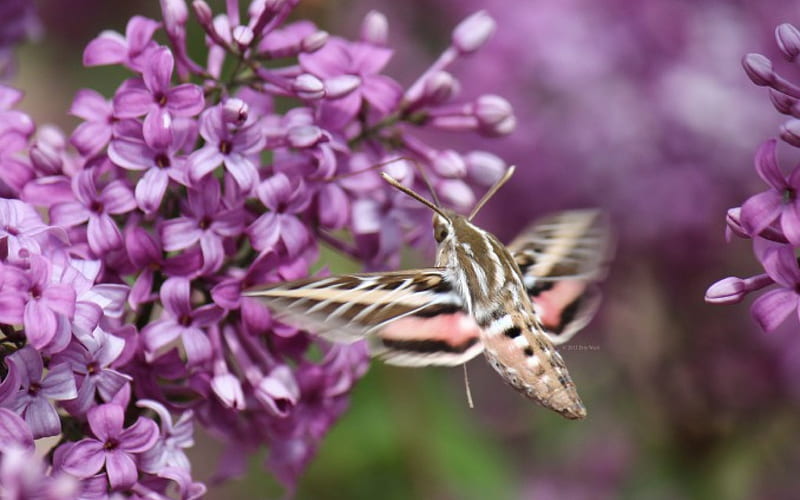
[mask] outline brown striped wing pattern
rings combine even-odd
[[[246,295],[258,297],[269,307],[277,319],[305,329],[335,342],[352,342],[366,338],[372,354],[390,364],[409,366],[442,365],[450,366],[462,364],[483,351],[479,339],[480,330],[472,317],[466,313],[463,298],[453,290],[452,278],[447,269],[430,268],[394,272],[351,274],[278,283],[249,290]]]

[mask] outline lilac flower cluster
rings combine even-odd
[[[781,170],[777,156],[778,141],[771,138],[760,147],[755,158],[755,169],[768,188],[746,200],[741,207],[729,209],[726,220],[728,239],[734,236],[753,240],[754,252],[765,272],[748,278],[728,277],[713,284],[706,293],[706,301],[714,303],[738,303],[749,293],[773,285],[777,286],[759,296],[752,304],[751,313],[756,322],[766,331],[773,331],[800,306],[800,264],[796,253],[800,245],[800,200],[798,190],[800,186],[800,166],[796,166],[788,175]],[[759,54],[747,54],[742,61],[745,72],[754,84],[768,88],[771,102],[777,111],[790,117],[780,128],[780,138],[792,147],[800,147],[800,88],[776,72],[769,58]],[[796,62],[800,51],[800,30],[789,24],[781,24],[775,31],[778,47],[788,62]]]
[[[69,136],[50,126],[37,127],[26,114],[14,108],[23,95],[11,87],[0,87],[0,365],[0,469],[4,491],[20,491],[17,497],[90,498],[119,494],[161,499],[169,489],[184,498],[202,497],[206,486],[193,480],[185,449],[192,446],[193,425],[202,425],[227,444],[220,478],[242,473],[247,455],[267,446],[269,468],[281,482],[291,488],[330,426],[346,408],[348,392],[368,366],[365,347],[331,345],[273,320],[263,305],[240,294],[250,286],[308,275],[322,241],[371,267],[395,266],[401,246],[428,232],[428,214],[383,183],[373,166],[379,164],[406,185],[420,187],[423,173],[446,204],[466,210],[474,201],[473,186],[490,184],[507,168],[499,158],[482,151],[439,150],[413,133],[420,128],[473,132],[489,137],[509,134],[516,123],[509,104],[500,97],[485,94],[470,102],[456,102],[459,81],[445,69],[452,63],[478,50],[495,29],[492,19],[480,11],[455,27],[449,48],[407,89],[381,72],[390,59],[387,18],[374,11],[364,18],[360,40],[333,37],[307,21],[286,22],[297,1],[252,1],[241,18],[239,1],[226,1],[226,12],[215,14],[203,0],[194,0],[190,10],[205,34],[206,60],[199,62],[186,47],[190,9],[183,0],[161,0],[162,22],[137,16],[128,21],[125,34],[105,31],[87,45],[83,59],[85,66],[120,65],[132,73],[109,99],[90,89],[79,90],[69,112],[83,120]],[[49,435],[60,438],[41,463],[31,453]]]

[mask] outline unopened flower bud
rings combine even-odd
[[[513,114],[513,110],[509,102],[505,99],[499,96],[493,95],[483,95],[476,100],[475,104],[474,113],[479,123],[479,131],[483,134],[489,136],[496,136],[505,135],[513,131],[516,124],[516,120]]]
[[[160,0],[162,10],[165,23],[167,26],[176,25],[185,25],[188,19],[188,9],[185,0]]]
[[[744,70],[753,83],[760,86],[769,86],[774,82],[775,78],[771,61],[762,54],[751,53],[744,56],[742,63]]]
[[[322,99],[326,95],[325,86],[321,80],[312,74],[305,73],[300,75],[293,81],[292,86],[293,90],[300,98],[310,100]]]
[[[233,39],[241,51],[249,46],[252,42],[254,38],[254,34],[251,29],[247,26],[240,25],[235,27],[232,31],[232,35]]]
[[[736,277],[727,277],[711,285],[705,293],[705,301],[709,303],[720,304],[733,304],[741,302],[747,291],[744,281]]]
[[[377,45],[386,45],[388,38],[388,21],[385,15],[378,11],[372,10],[366,14],[361,27],[361,39],[366,42]]]
[[[769,96],[772,103],[776,110],[783,114],[792,114],[796,112],[795,107],[798,102],[798,100],[773,89],[769,89]]]
[[[313,146],[319,142],[324,137],[319,127],[313,125],[293,126],[287,133],[287,139],[291,147],[299,149]]]
[[[467,173],[470,179],[484,186],[491,186],[500,179],[507,168],[506,162],[496,155],[485,151],[471,151],[464,156],[467,168]]]
[[[488,39],[494,32],[496,25],[494,20],[484,11],[478,11],[465,19],[457,25],[452,34],[452,44],[460,53],[465,54],[473,52],[483,46]]]
[[[360,86],[361,82],[361,78],[355,75],[341,75],[325,80],[325,88],[326,96],[333,99],[347,95]]]
[[[192,4],[193,9],[199,23],[204,26],[208,26],[212,24],[213,17],[213,13],[209,5],[203,0],[195,0]]]
[[[781,51],[788,60],[794,62],[800,52],[800,31],[792,25],[787,23],[779,25],[776,29],[775,34],[778,45]]]
[[[460,212],[465,212],[472,208],[476,201],[475,195],[470,187],[463,181],[456,179],[444,179],[436,184],[436,190],[445,206],[451,207]]]
[[[800,147],[800,120],[796,119],[791,119],[780,126],[780,136],[782,140],[796,147]]]
[[[319,30],[307,36],[302,40],[301,45],[301,51],[308,53],[316,51],[323,47],[327,42],[329,38],[329,34],[325,31]]]
[[[432,165],[435,172],[442,177],[453,178],[461,178],[465,176],[467,171],[466,163],[460,154],[453,150],[444,150],[436,153],[432,159]]]
[[[237,125],[241,125],[245,123],[248,117],[249,111],[249,107],[246,102],[238,98],[229,98],[224,102],[222,109],[222,115],[225,122]]]
[[[436,105],[444,103],[450,100],[459,92],[460,88],[458,81],[449,73],[444,71],[439,71],[430,76],[426,81],[422,98],[430,105]]]

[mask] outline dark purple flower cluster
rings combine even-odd
[[[800,166],[796,166],[788,175],[781,170],[777,157],[777,139],[771,139],[761,146],[755,157],[755,170],[769,188],[747,199],[741,206],[729,210],[727,216],[727,235],[729,239],[732,235],[753,240],[754,252],[766,273],[747,278],[728,277],[713,284],[706,293],[706,301],[714,303],[738,303],[749,293],[773,285],[778,286],[759,296],[752,304],[751,313],[756,322],[766,331],[772,331],[800,306],[800,264],[796,253],[800,246]],[[790,117],[781,127],[780,138],[792,147],[800,147],[800,88],[776,72],[770,60],[761,54],[748,54],[742,59],[744,70],[754,84],[768,88],[771,101],[777,111]],[[781,24],[775,31],[778,46],[783,56],[790,62],[796,62],[800,51],[800,30],[789,24]]]
[[[238,1],[226,1],[226,12],[215,15],[203,0],[192,2],[193,16],[204,31],[208,57],[200,63],[187,49],[186,34],[191,11],[183,0],[162,0],[163,21],[132,17],[124,34],[104,31],[85,48],[84,65],[120,65],[133,72],[109,99],[90,89],[79,90],[69,111],[84,121],[68,136],[52,126],[36,127],[28,115],[15,109],[22,93],[7,87],[0,88],[0,365],[0,473],[4,490],[49,498],[104,497],[110,492],[156,499],[175,491],[184,499],[202,496],[206,486],[193,480],[185,449],[193,445],[192,426],[201,424],[229,445],[221,477],[242,473],[247,455],[267,446],[269,468],[289,488],[312,457],[321,438],[346,407],[349,390],[368,367],[364,346],[330,345],[273,320],[263,305],[240,294],[250,286],[308,275],[322,241],[372,267],[395,266],[401,246],[428,232],[427,213],[384,184],[373,166],[379,163],[405,185],[419,187],[425,174],[439,196],[456,209],[466,209],[475,201],[471,185],[490,185],[507,167],[497,157],[477,150],[466,154],[436,148],[412,133],[419,128],[471,131],[490,137],[508,134],[516,123],[509,104],[499,96],[485,95],[466,103],[454,102],[460,84],[446,69],[449,64],[479,49],[495,28],[486,13],[473,14],[454,29],[451,46],[407,89],[381,72],[391,57],[386,18],[375,11],[366,16],[359,41],[333,37],[307,21],[286,22],[297,1],[252,0],[242,19]],[[59,436],[42,462],[31,454],[36,439]]]

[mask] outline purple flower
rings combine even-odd
[[[5,453],[10,449],[14,448],[29,451],[34,451],[34,437],[27,423],[16,413],[6,408],[0,408],[0,453]]]
[[[200,134],[206,141],[204,146],[190,155],[188,159],[188,168],[192,181],[197,182],[224,163],[226,170],[236,181],[243,193],[247,194],[259,180],[257,170],[258,155],[265,143],[265,138],[259,121],[250,116],[243,126],[239,126],[225,119],[224,106],[218,105],[203,112],[200,118]]]
[[[257,191],[258,197],[269,210],[262,215],[247,228],[253,247],[262,252],[272,250],[281,242],[289,256],[296,256],[310,240],[310,235],[306,225],[296,216],[307,208],[311,200],[310,194],[303,181],[299,179],[293,182],[285,174],[278,173],[260,183]]]
[[[204,109],[204,98],[202,89],[196,85],[187,83],[172,87],[171,80],[174,67],[174,59],[172,53],[166,47],[161,47],[151,52],[143,71],[142,80],[134,80],[128,85],[118,91],[114,98],[114,115],[119,118],[135,118],[146,114],[143,126],[145,137],[160,133],[168,134],[172,117],[189,117],[197,114]]]
[[[70,335],[70,321],[74,316],[76,308],[76,290],[68,284],[60,283],[54,280],[52,264],[40,255],[32,255],[30,259],[30,271],[25,273],[16,268],[8,266],[0,269],[4,277],[4,283],[0,283],[0,321],[9,324],[24,324],[26,337],[31,345],[38,350],[48,347],[57,351],[65,347]]]
[[[150,449],[158,440],[158,427],[153,421],[140,416],[135,423],[127,428],[123,428],[124,418],[124,411],[121,406],[114,404],[104,404],[91,409],[88,413],[89,426],[96,439],[89,438],[81,440],[68,450],[63,459],[62,466],[63,470],[80,478],[88,478],[99,472],[104,465],[111,488],[117,490],[125,489],[134,485],[138,478],[136,456]]]
[[[188,199],[183,208],[184,216],[164,221],[159,228],[165,251],[183,250],[199,242],[203,257],[203,265],[201,272],[206,273],[216,271],[221,265],[225,254],[223,243],[224,238],[238,236],[242,231],[244,219],[241,207],[227,207],[221,198],[219,182],[210,176],[188,191]]]
[[[74,415],[83,415],[96,403],[97,397],[109,403],[119,390],[131,380],[130,376],[111,368],[111,364],[120,356],[125,346],[125,341],[98,328],[89,336],[83,337],[80,342],[75,340],[64,350],[54,356],[53,361],[67,367],[71,373],[79,376],[80,384],[74,400],[64,404],[65,408]]]
[[[188,472],[192,469],[188,458],[183,450],[194,446],[193,433],[193,414],[191,410],[183,412],[177,421],[173,422],[172,417],[167,409],[160,403],[150,400],[142,400],[137,402],[137,406],[150,409],[158,415],[161,426],[161,432],[155,445],[149,450],[143,453],[140,458],[140,467],[143,471],[159,475],[164,468],[175,468],[182,469]]]
[[[115,64],[123,64],[140,72],[149,58],[150,53],[157,47],[156,43],[152,39],[153,34],[158,28],[159,22],[140,16],[134,16],[128,21],[125,37],[115,31],[105,31],[87,45],[83,55],[83,65],[88,66]]]
[[[127,169],[137,171],[144,171],[144,175],[136,182],[135,197],[139,207],[146,213],[153,213],[158,209],[167,190],[170,179],[182,184],[188,184],[184,167],[184,158],[178,156],[178,152],[185,144],[192,131],[186,127],[170,127],[171,133],[162,138],[157,138],[155,142],[164,143],[152,146],[147,142],[147,136],[142,140],[130,137],[119,137],[112,141],[108,149],[108,156],[116,164]],[[168,119],[171,125],[172,120]]]
[[[50,216],[53,224],[69,227],[88,221],[87,233],[89,246],[95,255],[101,256],[106,252],[122,246],[122,237],[118,227],[110,215],[126,213],[136,208],[136,201],[129,187],[122,180],[114,180],[105,185],[99,192],[96,183],[94,170],[83,170],[72,179],[72,188],[75,195],[76,201],[59,203],[51,207]]]
[[[352,120],[361,108],[362,100],[367,102],[381,114],[386,114],[397,106],[402,95],[402,89],[394,80],[378,73],[385,67],[392,55],[391,49],[368,43],[350,42],[333,36],[320,50],[309,54],[305,53],[299,56],[300,63],[304,70],[322,79],[325,85],[328,98],[322,102],[320,110],[320,123],[333,129],[341,128]]]
[[[795,168],[787,179],[780,171],[775,153],[777,143],[774,139],[763,144],[757,153],[755,163],[758,174],[772,189],[751,197],[742,205],[741,214],[741,223],[751,235],[757,235],[772,224],[775,220],[780,219],[780,226],[784,235],[793,245],[800,245],[800,202],[797,192],[800,187],[800,167]]]
[[[48,242],[48,235],[56,235],[66,242],[66,235],[61,233],[58,229],[46,225],[33,207],[19,200],[0,198],[0,241],[5,240],[7,258],[12,261],[22,258],[23,253],[41,253],[41,244]]]
[[[83,156],[91,156],[100,152],[108,143],[112,135],[113,109],[112,103],[97,92],[90,89],[81,89],[75,97],[70,109],[70,113],[85,120],[73,131],[70,141]]]
[[[61,364],[57,364],[48,370],[47,376],[43,376],[44,368],[41,356],[36,350],[30,347],[26,347],[9,356],[9,371],[17,371],[13,378],[19,381],[18,392],[0,404],[13,410],[24,418],[35,438],[57,435],[61,430],[60,419],[50,400],[63,401],[77,398],[77,393],[74,376],[68,366]]]
[[[778,284],[781,288],[766,292],[752,303],[751,312],[757,323],[767,332],[774,330],[787,318],[789,314],[798,309],[800,302],[800,268],[793,249],[787,246],[767,250],[762,260],[765,269],[770,278]]]
[[[209,359],[211,355],[211,345],[206,333],[203,328],[213,324],[220,320],[224,312],[214,304],[209,304],[193,310],[191,302],[191,285],[188,279],[179,277],[174,277],[167,280],[161,287],[160,297],[165,311],[161,319],[151,323],[141,331],[142,339],[147,350],[152,353],[180,336],[190,365],[198,364]]]

